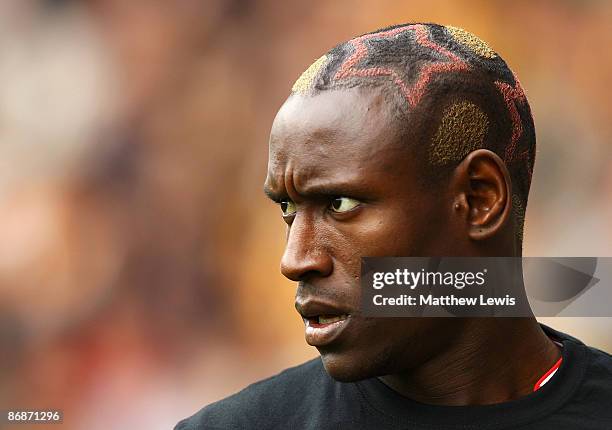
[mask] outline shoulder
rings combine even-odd
[[[602,387],[606,389],[612,404],[612,356],[608,353],[592,347],[587,347],[589,359],[586,374],[587,381],[591,381],[600,382]]]
[[[298,366],[287,369],[276,375],[252,384],[235,394],[205,407],[192,416],[179,422],[174,430],[224,429],[241,428],[258,428],[271,427],[270,417],[280,417],[292,414],[292,409],[297,407],[301,394],[313,387],[321,387],[330,382],[331,378],[327,375],[320,359],[317,358]]]
[[[583,351],[584,357],[584,370],[582,385],[586,385],[590,390],[595,389],[595,386],[599,387],[604,390],[609,394],[608,398],[612,401],[612,356],[608,353],[593,347],[586,345],[580,340],[565,333],[543,326],[546,332],[558,339],[564,342],[570,342],[575,345],[579,349]]]
[[[570,400],[563,406],[563,413],[568,416],[581,417],[581,425],[585,428],[592,424],[594,428],[599,428],[603,423],[607,423],[605,428],[612,428],[612,356],[605,352],[592,347],[581,345],[583,349],[585,358],[583,376],[578,382],[577,388]]]

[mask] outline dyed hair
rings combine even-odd
[[[392,26],[359,36],[335,47],[314,62],[293,85],[292,94],[313,95],[324,90],[367,86],[380,87],[392,105],[404,137],[428,161],[422,174],[429,178],[443,178],[469,153],[481,147],[496,152],[505,163],[511,176],[513,192],[511,199],[518,239],[522,243],[522,230],[535,157],[535,130],[529,105],[518,79],[500,56],[478,37],[459,28],[434,24],[411,23]],[[402,123],[411,126],[401,127]]]

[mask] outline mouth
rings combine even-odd
[[[337,340],[345,329],[349,324],[351,316],[347,311],[336,306],[310,300],[301,301],[296,299],[296,308],[302,316],[305,326],[305,340],[309,345],[317,347],[328,345]]]
[[[347,314],[341,314],[339,315],[320,315],[316,317],[304,318],[305,326],[305,339],[308,344],[312,346],[319,347],[330,345],[339,338],[341,334],[347,326],[351,316]]]
[[[348,319],[348,314],[342,314],[338,315],[318,315],[313,317],[303,318],[306,325],[311,327],[318,328],[324,327],[328,325],[342,321]]]

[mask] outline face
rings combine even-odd
[[[348,381],[406,371],[426,360],[448,340],[443,334],[450,322],[440,318],[364,318],[360,312],[360,258],[367,256],[429,256],[452,255],[449,248],[455,234],[449,221],[452,202],[441,188],[428,189],[417,180],[419,162],[408,147],[424,142],[406,142],[413,133],[401,133],[381,92],[373,87],[325,91],[315,96],[291,96],[277,114],[271,131],[268,169],[265,187],[266,193],[279,204],[287,229],[286,248],[281,261],[281,271],[288,278],[298,283],[295,306],[304,320],[306,341],[318,349],[329,374],[336,379]]]

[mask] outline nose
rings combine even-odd
[[[314,277],[325,277],[330,275],[333,269],[333,262],[329,253],[320,245],[316,227],[313,223],[297,215],[287,233],[287,240],[285,250],[281,260],[281,273],[289,279],[298,282]]]

